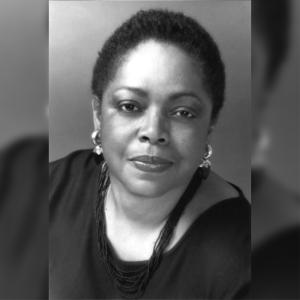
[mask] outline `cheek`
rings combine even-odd
[[[118,144],[118,142],[122,142],[119,140],[122,139],[122,135],[119,129],[118,123],[116,122],[115,122],[114,118],[105,117],[104,116],[102,120],[101,133],[103,147],[109,149],[107,150],[114,149],[115,149]]]
[[[178,153],[188,161],[195,162],[201,161],[201,158],[204,152],[207,141],[208,124],[201,124],[201,126],[196,126],[188,128],[177,128],[179,127],[173,129],[173,141],[176,147],[180,153]]]
[[[107,110],[105,114],[103,114],[102,119],[101,133],[103,148],[107,154],[108,153],[113,150],[119,152],[123,152],[126,146],[133,135],[134,131],[134,126],[133,122],[129,122],[124,120],[124,118],[120,118],[113,110]]]

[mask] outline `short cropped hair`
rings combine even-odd
[[[94,67],[91,87],[94,95],[101,99],[107,85],[113,78],[125,55],[141,43],[151,39],[157,41],[175,45],[197,60],[204,76],[203,81],[206,90],[212,101],[212,111],[211,120],[215,121],[224,102],[225,84],[225,68],[218,48],[214,40],[209,34],[200,24],[190,17],[186,16],[182,13],[173,12],[166,10],[154,9],[148,10],[141,10],[134,15],[120,26],[107,40],[99,53]]]

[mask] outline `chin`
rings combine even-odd
[[[136,181],[128,183],[126,185],[129,191],[136,196],[153,198],[155,197],[159,197],[163,195],[169,190],[170,190],[165,183],[161,181],[159,182],[153,182],[140,180],[136,180]]]

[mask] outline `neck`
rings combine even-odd
[[[163,225],[174,207],[183,193],[188,183],[159,196],[155,197],[147,197],[131,193],[118,181],[112,177],[110,186],[107,194],[106,205],[107,210],[109,210],[111,215],[113,214],[115,219],[121,220],[141,229],[148,229],[152,230]]]

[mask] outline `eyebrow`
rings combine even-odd
[[[116,90],[116,92],[123,90],[127,90],[133,92],[138,95],[142,97],[144,97],[148,96],[148,95],[147,91],[144,90],[140,88],[132,87],[131,87],[126,86],[122,87]]]
[[[178,92],[172,93],[169,97],[170,100],[175,100],[182,97],[189,97],[194,98],[198,101],[202,102],[202,98],[197,95],[196,93],[189,91],[181,91],[183,92]],[[118,91],[123,90],[127,90],[133,92],[142,97],[146,97],[149,95],[148,92],[143,89],[135,87],[124,86],[116,90]]]
[[[189,97],[194,98],[198,101],[202,102],[202,98],[198,96],[198,95],[193,92],[185,91],[187,92],[177,92],[173,94],[171,94],[170,98],[174,100],[175,100],[182,97]]]

